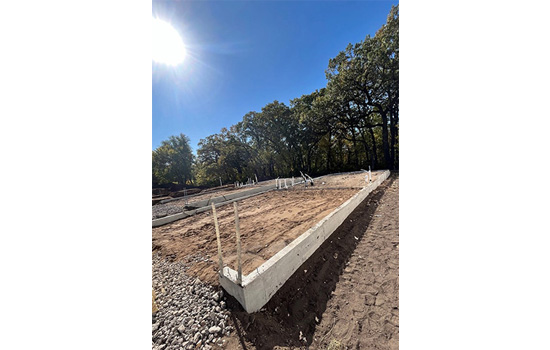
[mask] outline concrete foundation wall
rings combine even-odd
[[[228,267],[224,267],[223,272],[220,276],[220,283],[228,293],[234,296],[249,313],[255,312],[265,305],[269,300],[294,273],[321,245],[343,222],[356,207],[377,187],[390,175],[390,171],[384,171],[378,178],[333,211],[313,227],[304,233],[247,276],[243,276],[242,286],[237,284],[237,272]]]

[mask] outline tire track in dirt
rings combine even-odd
[[[373,220],[367,229],[365,235],[358,244],[341,276],[341,281],[333,292],[334,296],[329,302],[322,321],[316,329],[313,335],[314,340],[311,348],[325,349],[340,344],[341,348],[360,349],[398,349],[399,321],[399,272],[398,268],[399,254],[398,250],[399,240],[399,216],[398,193],[399,180],[397,178],[386,191],[385,195],[380,199],[378,208],[375,212]]]

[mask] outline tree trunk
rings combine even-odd
[[[355,159],[355,167],[358,168],[359,168],[359,154],[357,145],[357,141],[355,133],[355,128],[353,128],[352,131],[352,139],[354,151]]]
[[[363,142],[363,143],[365,150],[366,159],[366,163],[364,164],[368,164],[370,163],[369,152],[368,145],[365,139]]]
[[[395,152],[395,148],[397,132],[397,119],[395,107],[394,105],[390,110],[390,147],[392,163],[392,168],[395,168],[396,162]]]
[[[369,128],[369,132],[370,131],[373,148],[373,156],[372,160],[373,162],[372,166],[374,170],[375,167],[378,167],[379,163],[376,148],[376,143],[373,128]]]
[[[328,137],[328,145],[327,156],[326,169],[327,173],[329,173],[331,168],[331,150],[332,140],[332,136],[331,132],[329,132]]]
[[[269,167],[270,176],[271,178],[275,178],[274,163],[272,158],[270,158],[270,162]]]
[[[337,169],[340,170],[343,166],[343,147],[342,142],[340,138],[338,138],[337,153],[336,161]]]
[[[366,160],[364,164],[362,164],[362,167],[366,168],[366,166],[368,166],[370,162],[369,154],[369,150],[367,141],[365,137],[365,133],[361,133],[362,137],[363,138],[358,140],[362,143],[365,150]]]
[[[393,110],[392,108],[392,115],[391,117],[393,130],[392,135],[392,156],[394,167],[394,168],[398,168],[398,162],[399,164],[398,156],[396,156],[396,151],[398,151],[397,147],[396,146],[398,131],[398,125],[397,127],[398,121],[398,106],[397,104]]]
[[[397,129],[395,125],[395,119],[392,114],[390,118],[391,124],[392,124],[390,128],[391,136],[390,143],[391,141],[391,149],[392,169],[395,168],[395,164],[396,160],[395,155],[395,149],[396,137]]]
[[[312,153],[313,153],[309,147],[307,154],[307,169],[308,173],[311,173],[312,163]]]
[[[382,145],[385,163],[385,165],[388,169],[393,170],[393,164],[390,154],[389,146],[388,133],[388,120],[387,111],[382,111],[380,112],[382,119]]]

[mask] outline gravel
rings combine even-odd
[[[211,344],[223,345],[224,341],[221,336],[230,334],[234,330],[232,326],[228,325],[229,313],[225,308],[224,294],[222,289],[216,289],[184,273],[189,267],[183,262],[171,262],[157,254],[154,254],[152,267],[153,285],[156,295],[156,302],[160,310],[153,315],[152,334],[152,350],[197,349],[211,349]],[[204,258],[196,257],[192,260],[201,260]]]
[[[214,326],[209,328],[209,333],[216,334],[214,333],[219,333],[221,331],[221,327]]]
[[[159,218],[183,212],[185,208],[184,205],[179,205],[167,203],[163,204],[159,204],[152,206],[152,218],[153,220]]]

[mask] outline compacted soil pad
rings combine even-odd
[[[238,205],[242,250],[242,260],[243,274],[247,275],[347,200],[357,193],[359,189],[330,189],[314,190],[295,188],[294,189],[273,191],[239,201]],[[164,255],[172,256],[177,260],[199,253],[210,260],[194,264],[188,272],[204,281],[214,284],[218,284],[217,268],[218,269],[216,237],[212,213],[208,211],[153,229],[153,250],[159,250]],[[219,223],[223,260],[226,265],[236,270],[237,252],[235,234],[235,221],[233,203],[216,209]]]

